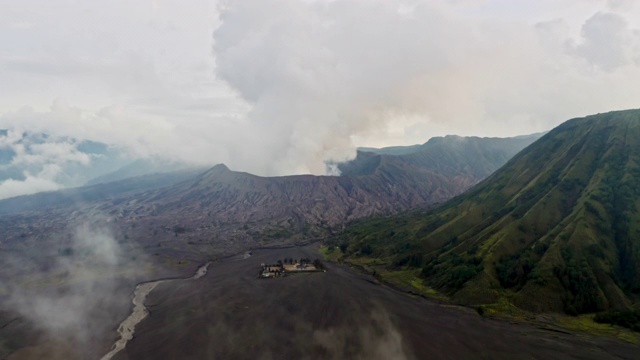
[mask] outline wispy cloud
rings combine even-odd
[[[442,134],[506,136],[547,130],[568,118],[616,109],[637,107],[640,90],[633,84],[640,80],[638,31],[640,24],[639,7],[630,0],[600,0],[560,3],[551,0],[431,1],[386,0],[362,1],[197,1],[186,7],[170,1],[140,2],[118,1],[100,4],[36,1],[11,3],[0,15],[0,41],[0,57],[0,128],[19,125],[44,131],[125,146],[136,156],[156,155],[202,164],[225,162],[233,168],[261,174],[323,173],[325,160],[353,157],[355,146],[417,143]]]
[[[145,259],[128,247],[125,252],[109,228],[104,225],[104,221],[90,221],[75,228],[68,239],[59,239],[55,259],[41,253],[45,250],[31,254],[39,257],[38,266],[28,274],[18,274],[10,285],[8,307],[45,334],[45,340],[55,343],[72,345],[62,349],[67,355],[78,355],[82,358],[94,356],[96,348],[101,348],[111,332],[115,335],[114,327],[118,321],[113,315],[127,308],[128,302],[126,295],[129,291],[122,291],[123,284],[119,277],[126,275],[134,260],[142,263]],[[8,269],[17,268],[24,268],[24,264],[10,264],[4,264]],[[41,273],[46,268],[46,280],[38,280]],[[62,354],[51,354],[51,358],[61,358]],[[47,244],[46,251],[56,250]],[[53,238],[64,234],[50,234]]]

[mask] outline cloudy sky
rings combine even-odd
[[[0,129],[49,133],[53,137],[99,140],[126,150],[133,156],[154,156],[203,164],[225,163],[233,169],[268,175],[325,172],[324,161],[351,158],[356,146],[382,146],[422,143],[433,136],[449,134],[489,136],[511,136],[547,130],[572,117],[640,106],[640,5],[631,0],[448,0],[306,0],[178,1],[0,0]],[[68,150],[70,160],[56,151],[57,161],[85,161],[72,145]]]

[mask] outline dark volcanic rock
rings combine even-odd
[[[263,177],[229,170],[225,165],[218,165],[202,173],[174,184],[146,191],[124,192],[125,182],[82,188],[59,198],[54,192],[46,196],[50,210],[46,212],[35,212],[12,219],[6,233],[11,238],[52,230],[45,223],[61,225],[69,218],[103,216],[127,238],[135,238],[158,253],[170,248],[188,253],[230,253],[249,247],[290,243],[306,239],[324,237],[354,220],[375,215],[388,215],[407,210],[428,207],[461,193],[487,176],[520,150],[536,139],[538,135],[500,139],[494,138],[467,138],[452,136],[432,139],[414,152],[400,155],[391,155],[360,152],[354,161],[340,165],[343,176],[320,176],[304,175],[273,177]],[[43,195],[0,201],[0,209],[34,209],[34,205]],[[118,190],[100,191],[104,188]]]

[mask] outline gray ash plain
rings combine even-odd
[[[146,303],[151,315],[137,326],[134,338],[114,359],[266,359],[287,358],[310,359],[636,359],[640,351],[639,346],[618,340],[579,334],[567,334],[541,329],[529,324],[484,318],[471,309],[449,306],[412,296],[379,284],[371,277],[338,264],[326,263],[327,273],[299,274],[277,279],[259,279],[257,275],[262,262],[273,262],[283,258],[319,257],[316,245],[283,249],[255,250],[252,257],[237,256],[212,263],[206,276],[196,281],[162,283],[150,294]]]

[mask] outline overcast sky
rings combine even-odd
[[[268,175],[325,172],[325,161],[353,157],[355,146],[382,146],[422,143],[433,136],[449,134],[488,136],[511,136],[548,130],[570,118],[612,110],[640,107],[640,4],[622,0],[449,0],[410,1],[378,0],[346,1],[305,0],[180,1],[0,0],[0,129],[26,130],[99,141],[123,147],[138,157],[152,155],[205,164],[225,163],[233,169]]]

